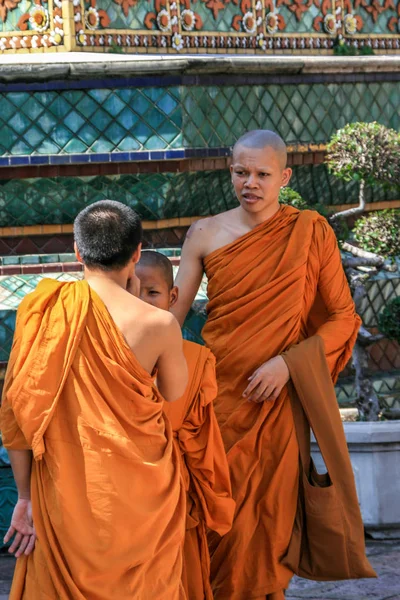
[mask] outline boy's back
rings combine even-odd
[[[126,342],[141,365],[151,374],[157,367],[157,385],[165,400],[174,400],[180,396],[185,387],[187,376],[186,364],[182,352],[182,339],[179,325],[173,315],[147,304],[110,280],[89,280],[89,284],[102,300],[107,308],[115,324],[121,332]]]

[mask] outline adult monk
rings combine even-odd
[[[8,449],[18,489],[18,500],[5,541],[15,537],[9,550],[18,557],[10,600],[161,600],[186,598],[181,583],[181,557],[185,520],[185,497],[180,478],[179,459],[174,448],[171,428],[163,417],[163,401],[155,385],[153,372],[157,368],[157,385],[164,398],[170,402],[181,396],[187,384],[187,370],[179,325],[171,314],[148,305],[127,291],[140,256],[141,224],[136,212],[120,203],[107,200],[93,204],[79,213],[74,226],[77,256],[84,264],[85,280],[73,283],[44,280],[20,305],[1,409],[1,425],[4,446]]]
[[[281,353],[316,332],[323,340],[328,364],[334,381],[349,359],[360,322],[357,316],[344,273],[335,236],[327,221],[314,211],[300,211],[288,206],[281,206],[278,201],[280,188],[288,184],[291,176],[285,145],[281,138],[271,131],[257,130],[246,134],[234,145],[231,170],[232,181],[239,203],[237,208],[197,222],[190,227],[182,252],[181,263],[176,282],[180,289],[180,298],[172,310],[182,324],[195,296],[204,272],[208,278],[208,319],[203,331],[205,342],[216,356],[218,391],[215,407],[229,462],[233,493],[237,506],[232,530],[224,537],[210,536],[212,586],[216,600],[282,599],[293,572],[281,562],[291,539],[298,497],[298,446],[287,388],[289,371]],[[312,309],[316,302],[319,314],[316,320]]]
[[[207,527],[221,535],[226,534],[232,526],[235,504],[232,500],[228,466],[223,443],[214,412],[213,403],[217,393],[215,373],[215,359],[208,348],[184,339],[184,353],[187,361],[189,374],[189,383],[183,396],[175,402],[165,405],[164,410],[170,420],[181,459],[182,472],[187,492],[187,508],[186,529],[183,558],[183,570],[182,579],[188,600],[212,600],[213,596],[210,584],[210,561],[206,535]],[[152,305],[165,310],[170,310],[179,297],[179,290],[173,283],[173,271],[171,263],[167,257],[155,251],[144,251],[135,271],[140,281],[140,298]]]

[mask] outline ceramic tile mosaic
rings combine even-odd
[[[225,146],[234,143],[238,137],[246,131],[259,128],[272,129],[279,133],[287,143],[306,142],[320,143],[328,141],[332,133],[349,122],[358,121],[377,121],[396,130],[400,129],[400,82],[366,83],[332,83],[269,85],[211,86],[189,86],[182,88],[183,120],[183,128],[185,143],[190,146]]]
[[[339,5],[332,0],[321,2],[304,2],[293,0],[253,0],[249,1],[227,0],[207,0],[191,2],[149,1],[145,3],[134,0],[78,0],[73,3],[77,47],[87,47],[95,49],[121,46],[130,51],[160,48],[164,51],[203,52],[208,49],[220,51],[262,53],[267,50],[292,51],[331,49],[338,33],[347,38],[346,42],[385,48],[395,48],[400,46],[397,31],[397,15],[393,2],[375,3],[349,1]],[[371,31],[376,32],[375,38],[371,40]]]
[[[228,170],[172,173],[141,173],[134,175],[124,175],[0,180],[0,227],[72,223],[77,213],[85,206],[98,200],[109,199],[117,200],[129,205],[138,211],[142,219],[154,221],[162,219],[210,215],[232,208],[237,204],[232,188],[230,175]],[[353,183],[346,184],[328,175],[324,165],[314,166],[308,165],[294,168],[291,186],[302,194],[309,203],[340,204],[358,202],[358,186]],[[373,191],[369,187],[366,191],[367,202],[395,199],[399,199],[399,192],[387,190],[376,186]],[[37,251],[25,250],[26,255]]]
[[[400,81],[377,82],[331,83],[301,83],[237,85],[193,85],[57,90],[0,92],[0,153],[2,165],[15,164],[17,159],[25,164],[60,164],[64,159],[59,155],[66,155],[68,161],[159,160],[175,157],[167,153],[192,148],[220,148],[223,153],[247,130],[257,128],[273,128],[289,143],[325,143],[335,130],[349,122],[375,120],[395,129],[400,129]]]
[[[384,375],[380,374],[373,377],[373,384],[375,391],[378,395],[383,405],[388,408],[400,409],[400,371],[393,373]],[[336,390],[339,404],[344,405],[349,405],[353,404],[356,396],[355,384],[353,378],[347,378],[349,379],[339,380]]]

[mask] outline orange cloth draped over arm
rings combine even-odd
[[[341,265],[336,241],[326,221],[313,211],[299,211],[285,205],[270,219],[242,237],[207,256],[204,263],[208,281],[208,320],[203,331],[204,340],[216,357],[218,393],[214,406],[227,453],[236,510],[232,529],[221,539],[210,533],[211,577],[215,600],[240,600],[259,599],[286,588],[293,573],[280,562],[289,545],[296,512],[298,492],[298,447],[289,398],[286,387],[276,402],[251,403],[242,397],[248,378],[263,363],[311,335],[316,329],[324,341],[330,368],[334,378],[349,357],[359,323]]]
[[[68,284],[45,280],[22,303],[18,312],[16,332],[7,375],[1,411],[1,424],[4,446],[11,448],[31,448],[35,457],[31,480],[33,519],[38,538],[32,555],[18,559],[10,600],[111,600],[157,600],[185,598],[181,578],[185,510],[184,495],[179,472],[179,459],[173,444],[172,432],[162,413],[163,403],[154,386],[152,378],[137,361],[100,299],[84,281]]]
[[[222,439],[213,409],[213,401],[217,393],[215,373],[215,360],[208,348],[184,340],[184,351],[189,371],[189,382],[185,395],[176,402],[165,405],[164,410],[171,423],[182,460],[182,469],[187,491],[187,513],[184,558],[183,581],[188,600],[212,600],[210,581],[210,565],[206,534],[206,526],[222,536],[231,528],[235,505],[232,499],[228,465]]]

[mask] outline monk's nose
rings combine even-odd
[[[255,187],[257,186],[257,182],[255,177],[250,175],[246,181],[245,184],[246,187]]]

